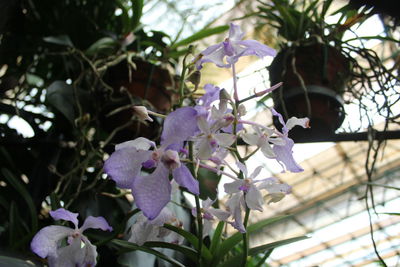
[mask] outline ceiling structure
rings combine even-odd
[[[291,215],[288,219],[271,226],[264,230],[262,235],[258,234],[252,238],[253,246],[297,236],[310,235],[309,239],[284,246],[275,250],[271,255],[268,262],[271,266],[364,266],[377,260],[371,239],[369,218],[366,208],[365,194],[368,181],[365,166],[368,146],[367,142],[341,142],[299,164],[306,170],[301,173],[283,173],[274,175],[292,186],[292,193],[279,202],[268,206],[263,213],[253,212],[251,218],[252,222],[265,218],[286,214]],[[400,262],[400,216],[384,214],[382,213],[399,213],[400,201],[400,190],[376,185],[372,188],[377,215],[371,210],[373,233],[379,254],[389,266],[397,266]],[[400,188],[400,140],[388,140],[377,162],[372,183]],[[368,196],[369,206],[371,206],[371,197]]]

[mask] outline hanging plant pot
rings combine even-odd
[[[104,78],[105,82],[113,88],[113,92],[109,101],[105,105],[101,116],[103,128],[107,131],[111,132],[118,128],[122,128],[123,125],[130,124],[117,132],[113,140],[115,143],[133,139],[140,136],[154,140],[159,137],[161,125],[156,119],[152,122],[132,121],[132,117],[136,115],[131,108],[122,109],[121,108],[132,104],[132,99],[135,105],[143,105],[143,103],[148,103],[147,107],[156,112],[165,113],[170,110],[174,101],[174,95],[171,89],[174,84],[172,75],[165,69],[148,62],[140,60],[133,60],[137,68],[134,68],[124,61],[119,64],[108,69]],[[119,109],[121,110],[108,117],[107,114]]]
[[[274,108],[284,116],[285,120],[291,117],[309,117],[311,129],[301,129],[297,127],[290,132],[291,137],[296,141],[314,138],[323,135],[331,135],[340,127],[345,117],[342,95],[344,91],[344,87],[346,82],[349,77],[349,60],[333,47],[319,44],[305,46],[286,49],[279,52],[273,61],[269,69],[271,84],[275,84],[279,82],[283,82],[283,86],[272,93]],[[274,124],[277,128],[281,128],[280,124],[274,117]]]

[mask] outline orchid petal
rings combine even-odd
[[[263,168],[262,166],[258,166],[249,177],[250,178],[255,179],[253,178],[257,177]]]
[[[223,43],[221,43],[211,46],[202,52],[200,53],[203,55],[201,59],[196,62],[196,66],[199,71],[202,67],[202,64],[207,62],[211,62],[215,64],[219,67],[225,68],[230,67],[230,64],[226,64],[224,61],[225,53]]]
[[[231,194],[236,193],[240,191],[240,187],[242,186],[243,182],[243,180],[238,180],[233,182],[224,184],[224,188],[225,192]]]
[[[260,149],[264,156],[268,158],[275,158],[276,156],[271,146],[267,141],[262,147],[261,145],[261,149]]]
[[[207,121],[204,117],[198,117],[197,120],[197,125],[201,132],[207,135],[211,133],[210,131],[210,127]]]
[[[247,133],[243,133],[242,135],[241,133],[241,136],[244,142],[245,142],[250,145],[258,145],[258,144],[260,137],[254,134]]]
[[[152,147],[156,147],[156,144],[152,141],[146,138],[142,137],[138,137],[137,139],[131,140],[118,144],[115,146],[115,150],[119,150],[125,148],[134,148],[138,150],[148,150]]]
[[[153,173],[147,176],[138,176],[134,181],[132,187],[132,193],[135,199],[136,204],[138,208],[142,210],[143,214],[150,220],[151,220],[157,217],[163,208],[167,205],[171,198],[171,186],[170,182],[168,178],[170,172],[160,163]]]
[[[217,133],[213,135],[214,137],[217,141],[219,145],[223,147],[227,147],[231,146],[234,142],[236,138],[235,135],[226,133]]]
[[[211,232],[212,228],[212,221],[208,220],[204,220],[203,223],[203,230],[202,228],[203,233],[203,235],[202,233],[203,238],[207,236]]]
[[[244,164],[239,161],[237,161],[236,164],[240,170],[240,172],[241,170],[245,178],[249,177],[248,176],[248,173],[247,168]]]
[[[82,264],[77,266],[94,266],[96,265],[96,261],[97,255],[96,246],[92,244],[91,243],[85,236],[82,236],[82,239],[84,243],[84,247],[80,249],[83,250],[84,250],[84,258]]]
[[[131,242],[135,243],[141,246],[142,245],[146,242],[149,241],[155,241],[157,236],[158,230],[159,227],[150,223],[143,215],[138,215],[140,216],[134,225],[132,225],[131,230],[131,235],[128,241]]]
[[[210,208],[209,207],[208,212],[211,214],[216,217],[220,220],[222,221],[226,221],[230,216],[231,214],[228,212],[220,209]]]
[[[136,150],[136,148],[123,148],[118,150],[117,150],[105,161],[104,166],[104,170],[116,183],[118,187],[123,188],[130,188],[132,184],[135,177],[139,175],[142,167],[142,163],[146,161],[151,157],[152,151]]]
[[[202,202],[202,206],[204,209],[208,209],[215,201],[211,200],[208,196],[207,199],[203,201]]]
[[[83,224],[80,229],[81,232],[85,231],[85,230],[90,228],[93,229],[100,229],[104,231],[112,231],[113,229],[103,217],[98,217],[88,216],[85,220]]]
[[[239,232],[244,233],[246,232],[245,228],[243,224],[241,210],[241,199],[242,195],[240,194],[234,194],[226,203],[234,219],[234,222],[231,223],[232,226],[239,231]]]
[[[34,237],[31,243],[31,250],[42,258],[45,258],[52,255],[54,256],[57,254],[58,244],[61,240],[65,238],[74,232],[74,230],[70,228],[62,226],[48,226],[41,229]]]
[[[300,166],[297,163],[294,159],[292,149],[294,145],[294,144],[293,140],[289,138],[285,138],[286,143],[284,146],[274,145],[273,150],[276,155],[276,159],[283,167],[292,172],[301,172],[305,170]]]
[[[307,118],[302,118],[292,117],[288,119],[286,123],[286,128],[287,126],[288,131],[292,129],[295,126],[300,126],[304,128],[309,128],[309,119]]]
[[[244,34],[239,25],[236,25],[232,23],[230,23],[229,36],[229,40],[234,41],[238,41],[243,39],[244,35]]]
[[[194,133],[198,130],[196,116],[197,118],[197,112],[194,108],[190,107],[182,107],[170,113],[166,118],[163,125],[163,131],[161,137],[161,144],[165,146],[171,144],[179,144],[185,141],[190,137],[194,135]]]
[[[75,226],[75,228],[78,228],[78,220],[77,218],[79,214],[77,213],[73,213],[63,208],[59,208],[59,209],[52,211],[50,211],[50,214],[53,219],[58,220],[63,220],[72,222]]]
[[[149,222],[153,225],[158,226],[160,227],[176,218],[176,217],[171,211],[168,207],[164,207],[156,218]]]
[[[253,210],[263,211],[263,206],[262,208],[263,202],[263,198],[261,192],[253,185],[254,186],[250,186],[249,190],[245,196],[245,200],[248,207]]]
[[[211,103],[219,99],[219,94],[221,90],[220,88],[211,84],[207,84],[205,85],[204,86],[204,90],[207,92],[200,98],[199,98],[198,102],[200,102],[202,106],[208,107],[212,104]]]
[[[206,159],[210,158],[214,151],[212,146],[211,146],[209,141],[208,138],[202,138],[198,144],[197,145],[197,150],[198,148],[197,154],[197,158],[202,159]]]
[[[186,188],[187,189],[192,193],[196,195],[200,195],[199,188],[199,183],[193,176],[190,171],[186,166],[182,164],[181,167],[174,169],[172,173],[173,175],[174,180],[181,186]]]
[[[262,58],[266,56],[270,56],[275,57],[277,53],[276,50],[269,47],[255,40],[241,40],[243,41],[238,41],[237,44],[240,45],[247,47],[241,55],[242,56],[250,55],[254,55],[260,58]]]
[[[279,121],[282,125],[283,126],[282,129],[282,133],[286,135],[287,135],[287,134],[289,130],[287,128],[282,115],[275,110],[276,109],[271,108],[271,112],[273,116],[277,116]]]
[[[64,267],[81,266],[85,266],[83,264],[85,256],[85,252],[81,247],[81,240],[79,237],[73,239],[71,244],[63,247],[59,248],[56,255],[51,255],[48,257],[49,265],[50,266]]]

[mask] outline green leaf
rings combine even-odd
[[[118,42],[112,38],[108,37],[104,37],[102,38],[101,38],[94,43],[86,50],[85,54],[89,56],[92,56],[106,50],[110,50],[116,48],[116,47],[118,44]]]
[[[229,29],[229,26],[227,25],[222,25],[224,26],[213,27],[215,28],[204,29],[187,38],[184,39],[174,44],[169,48],[174,49],[180,46],[183,46],[188,45],[194,42],[202,39],[215,34],[221,33]]]
[[[242,233],[237,232],[222,242],[219,248],[218,254],[214,255],[214,259],[213,262],[216,263],[232,249],[241,241],[242,241]],[[259,230],[260,230],[266,226],[288,218],[291,215],[286,215],[288,216],[280,216],[263,220],[247,227],[247,233],[250,234]]]
[[[192,244],[195,249],[198,249],[199,241],[198,243],[198,238],[193,234],[180,228],[173,226],[174,225],[165,224],[164,227],[180,235],[186,239],[190,244]],[[201,256],[208,261],[209,261],[212,259],[212,255],[208,248],[203,244],[202,249],[202,254]]]
[[[4,266],[21,267],[34,267],[38,265],[36,265],[28,261],[26,261],[16,258],[0,255],[0,266]]]
[[[121,0],[116,0],[115,3],[121,10],[122,12],[120,18],[121,16],[122,32],[124,34],[126,34],[133,30],[131,25],[132,23],[131,19],[129,15],[128,9]]]
[[[137,29],[140,24],[140,21],[143,13],[143,9],[144,1],[142,0],[131,0],[133,15],[132,13],[131,24],[131,30],[134,31]]]
[[[222,232],[223,230],[224,225],[225,227],[225,223],[224,221],[220,221],[217,226],[215,230],[214,235],[213,235],[210,247],[210,252],[214,255],[218,254],[218,250],[221,239]]]
[[[72,85],[68,85],[63,81],[54,81],[47,89],[46,94],[46,98],[49,104],[64,115],[73,126],[75,117],[75,106],[74,89]]]
[[[265,264],[266,259],[270,256],[273,251],[273,249],[269,249],[271,250],[267,250],[264,254],[263,256],[256,265],[255,267],[261,267],[264,262]]]
[[[74,47],[74,46],[68,35],[61,35],[57,36],[51,36],[45,37],[42,39],[46,42],[55,44],[65,46]]]
[[[17,233],[17,224],[19,220],[17,212],[17,208],[15,203],[13,200],[10,205],[9,216],[9,241],[8,241],[10,245],[13,244],[16,239]]]
[[[141,251],[151,254],[170,263],[174,266],[185,267],[183,264],[176,260],[158,251],[145,246],[140,246],[136,244],[124,240],[114,239],[110,241],[112,242],[111,243],[121,247],[123,252],[134,251],[138,250]]]
[[[278,241],[256,247],[249,249],[249,256],[254,256],[261,253],[266,252],[268,253],[269,251],[278,247],[286,245],[295,242],[309,238],[310,237],[304,236],[298,236],[300,237],[296,237]],[[238,263],[240,263],[243,256],[240,254],[230,258],[222,264],[217,266],[224,267],[239,266]]]
[[[175,251],[179,252],[183,254],[195,262],[197,259],[197,251],[192,248],[182,245],[175,244],[171,243],[163,242],[146,242],[144,245],[144,246],[153,248],[157,247],[158,248],[164,248],[171,249]]]
[[[3,168],[2,167],[1,172],[5,178],[6,178],[10,185],[12,185],[25,201],[26,201],[28,210],[30,214],[31,218],[31,230],[33,233],[37,231],[38,227],[37,216],[36,209],[33,200],[31,196],[26,188],[19,179],[12,174],[8,169]]]
[[[249,251],[249,255],[252,256],[257,254],[262,253],[265,251],[272,249],[292,243],[309,238],[309,236],[298,236],[300,237],[289,238],[284,240],[280,240],[278,241],[266,244],[252,248]]]

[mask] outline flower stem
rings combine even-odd
[[[247,232],[246,232],[242,234],[243,242],[243,252],[242,265],[240,266],[246,266],[247,262],[247,258],[249,253],[249,241]],[[245,216],[243,224],[245,229],[247,228],[247,225],[250,213],[250,209],[246,206]]]
[[[198,252],[197,257],[198,265],[196,266],[201,266],[201,259],[203,239],[203,228],[201,210],[200,203],[200,199],[198,195],[195,195],[196,213],[196,214],[198,229],[197,236],[198,234]],[[189,157],[192,163],[191,165],[190,163],[190,169],[195,179],[197,179],[198,178],[195,169],[194,162],[193,157],[194,159],[193,152],[193,142],[189,141]]]
[[[232,64],[232,70],[233,82],[234,94],[234,98],[235,102],[237,102],[238,104],[239,100],[237,86],[237,78],[236,73],[235,64]]]

